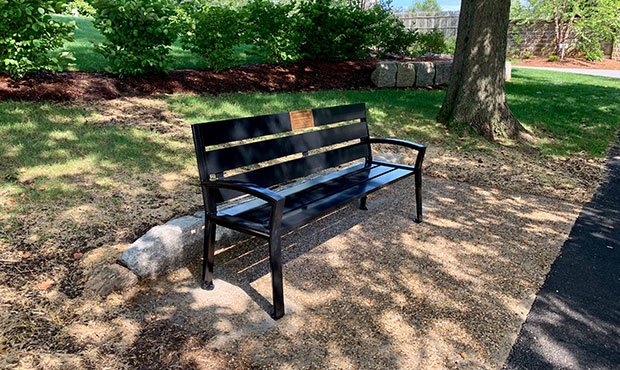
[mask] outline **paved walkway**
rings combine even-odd
[[[545,70],[564,72],[579,74],[608,77],[613,78],[620,78],[620,70],[610,70],[588,69],[562,68],[546,67],[533,67],[525,66],[513,65],[513,68],[515,68]]]
[[[617,369],[620,365],[620,142],[610,152],[607,167],[608,179],[601,186],[591,202],[584,207],[562,249],[561,256],[555,261],[545,283],[538,294],[526,321],[513,348],[506,365],[506,369]]]

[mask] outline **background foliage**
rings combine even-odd
[[[46,0],[0,0],[0,72],[4,72],[12,77],[17,78],[24,76],[28,72],[40,70],[47,70],[58,71],[72,57],[68,52],[53,54],[52,51],[62,46],[65,41],[72,39],[72,32],[75,27],[75,23],[62,23],[53,21],[50,14],[62,11],[65,5],[64,1]]]
[[[105,36],[106,41],[96,47],[97,51],[108,59],[109,71],[123,75],[132,75],[166,71],[169,60],[170,45],[177,39],[177,33],[176,14],[173,0],[93,0],[92,3],[96,10],[94,26]]]

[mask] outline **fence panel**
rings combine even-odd
[[[446,36],[456,36],[458,28],[459,11],[455,11],[453,12],[416,12],[396,13],[396,15],[404,24],[409,29],[415,28],[424,33],[429,32],[436,28]]]

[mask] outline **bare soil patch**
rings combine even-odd
[[[552,62],[544,57],[534,56],[530,58],[519,60],[517,65],[520,66],[545,67],[562,68],[591,69],[616,70],[620,70],[620,61],[608,59],[604,59],[601,61],[589,61],[585,58],[567,57],[565,59]]]

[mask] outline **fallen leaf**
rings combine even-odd
[[[50,280],[47,280],[43,282],[35,286],[39,289],[45,291],[49,289],[54,285],[54,281]]]
[[[25,252],[21,252],[21,257],[22,259],[26,259],[30,257],[32,254],[32,252],[30,251],[23,251]]]
[[[82,258],[84,254],[80,252],[75,252],[73,255],[74,259],[78,260]]]

